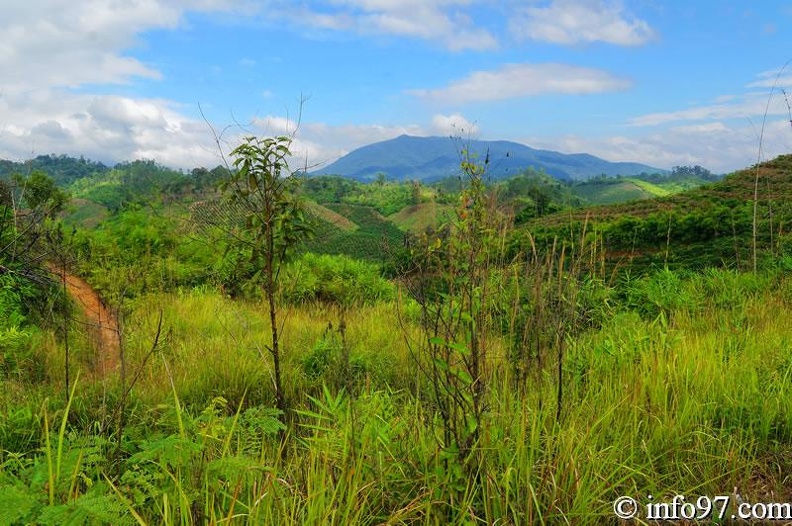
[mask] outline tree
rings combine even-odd
[[[510,223],[510,218],[499,210],[496,193],[487,191],[484,182],[489,162],[479,164],[466,148],[461,150],[461,168],[466,188],[462,191],[453,219],[432,236],[424,235],[413,251],[411,269],[403,275],[404,284],[420,308],[421,339],[407,340],[411,355],[422,379],[428,383],[431,406],[436,410],[440,427],[435,435],[446,470],[453,476],[453,492],[464,493],[473,479],[479,483],[487,477],[482,453],[478,446],[489,408],[489,382],[492,377],[491,343],[487,336],[495,330],[493,313],[501,291],[494,286],[497,269],[505,263],[505,239]]]
[[[273,359],[275,395],[277,408],[285,413],[288,408],[282,381],[280,338],[279,334],[277,294],[278,276],[282,265],[294,247],[311,232],[311,228],[297,193],[301,181],[294,172],[290,171],[288,163],[292,138],[283,136],[271,138],[248,137],[231,153],[235,169],[221,185],[221,189],[227,194],[230,200],[241,207],[244,215],[244,224],[239,232],[234,233],[235,239],[251,249],[251,257],[263,281],[263,291],[267,301],[271,328],[271,342],[266,347]]]
[[[417,205],[421,204],[422,200],[422,190],[420,181],[412,181],[412,186],[411,201],[413,205]]]
[[[29,209],[39,211],[48,216],[53,216],[62,210],[65,206],[69,198],[68,194],[62,190],[56,187],[54,180],[41,170],[35,170],[26,178],[16,173],[13,177],[17,185],[21,190],[22,198],[27,205]]]
[[[0,179],[0,207],[13,207],[13,190],[11,185],[4,179]]]

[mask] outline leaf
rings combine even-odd
[[[0,524],[32,523],[30,514],[36,505],[37,500],[34,496],[27,493],[14,486],[7,485],[5,486],[0,486]]]
[[[477,431],[478,427],[478,420],[472,415],[467,415],[466,418],[467,429],[469,434],[472,435]]]
[[[460,369],[455,372],[456,376],[465,384],[469,386],[473,383],[473,379],[471,375],[464,369]]]
[[[434,361],[435,366],[439,369],[445,372],[449,371],[449,366],[447,362],[439,358],[435,358]]]
[[[68,525],[81,526],[87,524],[110,524],[117,525],[136,524],[122,503],[113,496],[103,495],[84,495],[74,501],[64,505],[44,507],[36,522],[45,525]]]

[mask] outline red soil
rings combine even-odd
[[[105,306],[96,291],[92,289],[90,285],[82,279],[67,272],[65,276],[67,291],[84,313],[98,354],[96,371],[100,377],[104,377],[119,367],[120,360],[119,336],[117,320]],[[50,268],[61,280],[65,279],[61,269]]]

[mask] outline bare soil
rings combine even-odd
[[[120,362],[120,351],[118,325],[115,316],[106,308],[99,295],[87,282],[77,276],[66,272],[65,277],[67,291],[84,314],[91,337],[97,352],[96,373],[103,378],[117,369]],[[51,270],[63,281],[64,277],[62,270],[51,266]]]

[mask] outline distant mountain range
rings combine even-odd
[[[355,150],[326,166],[313,171],[312,175],[339,175],[369,182],[382,172],[391,180],[409,180],[432,181],[460,174],[460,149],[464,147],[476,156],[477,161],[482,163],[489,158],[488,175],[495,179],[510,177],[529,167],[541,170],[559,179],[579,181],[600,175],[634,175],[642,173],[664,173],[668,170],[631,162],[612,162],[587,154],[565,154],[553,151],[535,149],[518,143],[506,141],[455,141],[448,137],[418,137],[403,135],[396,138],[364,146]]]

